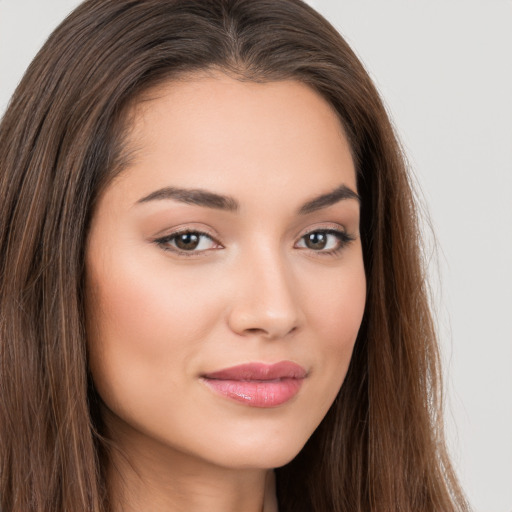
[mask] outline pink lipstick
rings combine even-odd
[[[204,382],[214,391],[226,397],[253,407],[268,408],[278,406],[287,402],[297,394],[307,374],[306,370],[297,364],[289,361],[283,361],[275,364],[253,363],[240,365],[203,375]]]

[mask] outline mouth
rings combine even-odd
[[[211,390],[227,398],[252,407],[267,408],[276,407],[289,401],[298,393],[307,374],[306,370],[299,365],[289,361],[283,361],[275,364],[253,363],[240,365],[205,374],[200,377]]]

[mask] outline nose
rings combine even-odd
[[[285,337],[298,329],[302,322],[302,317],[299,298],[296,288],[296,283],[292,272],[283,259],[267,250],[260,254],[241,262],[237,273],[236,290],[228,317],[228,324],[232,331],[244,336],[255,335],[269,340],[280,339]]]

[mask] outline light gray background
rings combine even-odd
[[[463,485],[477,512],[512,512],[512,65],[512,0],[388,0],[309,0],[338,28],[362,59],[382,94],[396,125],[421,188],[437,238],[438,252],[429,258],[445,366],[448,411],[447,418],[448,442]],[[79,2],[75,0],[0,0],[0,112],[4,111],[7,102],[28,63],[54,27]],[[426,233],[426,238],[431,251],[433,239]]]

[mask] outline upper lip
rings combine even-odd
[[[283,379],[302,379],[306,377],[307,373],[305,369],[299,365],[290,361],[283,361],[272,364],[260,363],[256,362],[239,365],[204,374],[203,377],[209,379],[243,381],[269,381]]]

